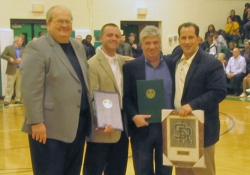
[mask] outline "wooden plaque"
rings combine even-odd
[[[200,110],[194,110],[189,116],[185,117],[180,117],[177,111],[171,110],[167,110],[163,109],[162,112],[162,119],[163,141],[163,165],[182,167],[188,168],[193,167],[205,167],[204,156],[204,111]]]

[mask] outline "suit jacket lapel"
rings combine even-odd
[[[187,74],[186,77],[185,83],[184,85],[183,94],[184,94],[187,87],[193,74],[197,68],[200,61],[201,56],[200,49],[199,49],[196,54],[191,64]]]
[[[55,42],[53,38],[48,34],[47,37],[48,35],[49,42],[51,45],[54,52],[65,66],[75,79],[79,82],[81,81],[79,80],[77,75],[74,69],[71,64],[66,55],[59,44],[56,42]]]
[[[117,59],[121,73],[123,72],[122,69],[124,62],[125,64],[125,59],[119,58],[121,57],[117,55]]]
[[[113,82],[114,85],[118,93],[119,91],[114,75],[109,63],[108,62],[105,56],[102,52],[98,52],[97,54],[99,55],[97,57],[100,62],[101,65]]]
[[[16,53],[15,46],[13,44],[11,48],[10,46],[10,52],[12,52],[15,56],[16,57],[12,59],[17,59],[17,54]]]
[[[137,67],[137,70],[134,71],[136,71],[136,75],[134,76],[136,76],[136,80],[144,80],[146,79],[145,64],[145,58],[143,57],[139,57],[141,58],[136,58],[138,59],[136,67]]]

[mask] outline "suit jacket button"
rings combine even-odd
[[[79,93],[81,93],[81,90],[78,90]]]
[[[78,105],[77,108],[80,108],[80,105]]]

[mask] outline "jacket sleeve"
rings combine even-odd
[[[138,109],[136,101],[138,99],[135,99],[133,94],[136,90],[135,84],[131,78],[132,77],[130,73],[131,71],[130,65],[127,63],[123,65],[124,84],[124,90],[123,105],[126,113],[129,120],[132,120],[134,116],[138,114]]]
[[[200,109],[206,109],[213,110],[214,104],[218,104],[219,103],[226,97],[226,92],[227,86],[226,81],[226,77],[222,64],[217,60],[212,60],[210,64],[206,66],[208,67],[205,74],[205,84],[203,88],[203,89],[205,88],[205,93],[204,93],[191,101],[189,103],[193,110]]]
[[[11,58],[9,55],[9,49],[7,46],[2,53],[1,57],[7,61],[10,62],[10,58]]]
[[[44,115],[43,111],[44,107],[43,102],[44,104],[44,94],[45,72],[45,66],[46,68],[45,60],[43,55],[34,42],[31,42],[27,45],[26,45],[22,60],[20,66],[21,80],[22,78],[21,85],[21,90],[23,101],[26,111],[25,111],[27,119],[28,124],[34,124],[44,122]]]

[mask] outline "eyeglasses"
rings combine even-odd
[[[58,26],[60,26],[64,24],[65,23],[67,25],[71,25],[72,23],[72,21],[70,20],[56,19],[58,20],[52,21]]]

